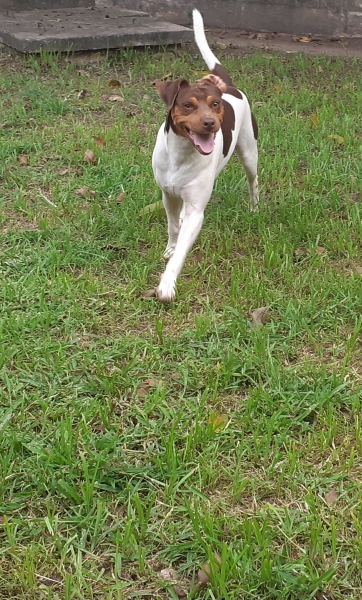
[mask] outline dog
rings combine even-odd
[[[257,168],[258,162],[258,127],[245,94],[235,87],[229,75],[212,52],[206,40],[202,16],[198,10],[193,9],[193,27],[196,44],[211,73],[195,83],[190,83],[185,79],[157,82],[155,88],[167,107],[166,119],[159,130],[152,158],[152,166],[156,182],[162,191],[162,198],[168,221],[168,241],[164,256],[169,259],[155,292],[160,302],[170,302],[176,298],[176,282],[186,258],[202,227],[205,209],[210,199],[215,179],[228,162],[235,149],[245,170],[249,189],[251,208],[256,210],[259,197]]]

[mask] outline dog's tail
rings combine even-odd
[[[195,40],[201,54],[208,67],[213,74],[221,78],[227,86],[234,86],[230,77],[227,72],[213,53],[209,46],[205,35],[203,19],[201,13],[197,9],[193,9],[193,25]]]

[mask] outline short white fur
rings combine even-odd
[[[177,135],[171,128],[166,132],[165,123],[159,129],[152,159],[152,165],[156,181],[162,191],[162,197],[168,220],[168,242],[163,256],[169,259],[156,290],[159,301],[169,302],[175,299],[177,279],[181,271],[188,253],[197,238],[202,226],[205,209],[211,196],[215,179],[226,164],[235,150],[243,165],[247,178],[249,189],[251,208],[255,210],[258,202],[258,178],[257,174],[258,154],[257,143],[255,138],[250,107],[245,94],[240,98],[224,92],[222,99],[227,101],[233,108],[235,116],[235,126],[232,132],[232,140],[227,156],[223,156],[223,135],[221,129],[216,133],[214,151],[208,155],[200,155],[188,139]],[[195,39],[201,54],[210,70],[220,63],[209,48],[205,35],[202,15],[195,9],[193,13],[193,19]]]

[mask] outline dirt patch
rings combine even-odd
[[[250,51],[256,49],[290,53],[303,52],[312,56],[316,56],[325,55],[338,58],[350,58],[355,57],[362,58],[362,37],[345,37],[313,36],[297,36],[285,34],[273,33],[259,33],[251,32],[235,29],[208,29],[207,36],[209,41],[219,47],[228,51],[233,51],[237,54],[246,54]]]

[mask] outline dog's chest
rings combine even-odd
[[[177,190],[191,185],[198,184],[215,179],[222,150],[223,140],[221,131],[218,132],[215,139],[215,148],[211,155],[201,155],[195,150],[187,139],[177,136],[171,131],[165,133],[163,124],[159,131],[152,159],[152,166],[157,184],[166,192],[177,194]]]

